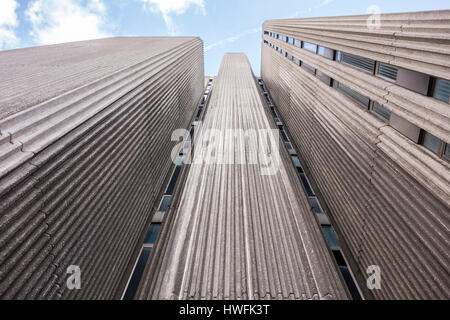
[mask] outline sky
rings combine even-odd
[[[373,13],[374,7],[382,13],[445,9],[450,7],[448,0],[300,0],[79,0],[0,0],[0,51],[34,46],[118,36],[198,36],[204,41],[205,55],[205,74],[209,76],[217,75],[223,55],[228,52],[246,52],[256,76],[260,74],[261,46],[261,27],[264,21],[270,19],[334,16]]]

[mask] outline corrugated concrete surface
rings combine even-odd
[[[286,150],[282,146],[280,170],[274,175],[262,176],[260,164],[191,164],[179,202],[168,215],[173,218],[167,220],[152,255],[159,258],[148,265],[142,280],[138,294],[138,299],[347,299],[348,295],[300,182]],[[223,59],[219,74],[216,79],[202,129],[274,129],[274,124],[270,122],[249,63],[244,54],[227,54]],[[252,145],[245,148],[235,148],[225,156],[237,159],[244,156],[248,159],[257,149]],[[216,150],[219,154],[230,141],[227,141]]]
[[[262,49],[262,77],[277,105],[286,124],[320,189],[338,230],[346,242],[360,270],[353,269],[365,278],[367,266],[378,265],[382,271],[382,289],[372,291],[377,299],[401,299],[450,298],[450,164],[430,153],[423,147],[414,143],[341,92],[327,85],[264,43]],[[450,79],[450,11],[412,13],[381,15],[381,29],[367,29],[367,16],[279,20],[265,21],[263,29],[333,49],[391,64],[446,79]],[[264,34],[264,39],[285,50],[290,54],[352,89],[383,105],[393,113],[426,130],[446,142],[450,142],[450,108],[448,104],[412,91],[365,72],[326,58]]]
[[[150,221],[158,194],[171,165],[170,154],[175,142],[170,141],[173,130],[187,127],[202,95],[204,78],[202,41],[197,38],[114,38],[11,51],[0,52],[0,276],[0,299],[104,299],[120,297],[127,278],[128,265],[135,255]],[[68,291],[66,270],[72,264],[81,268],[81,290]]]

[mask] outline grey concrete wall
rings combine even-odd
[[[0,299],[108,299],[120,297],[130,264],[136,256],[135,250],[141,245],[143,232],[147,230],[159,191],[171,166],[170,153],[175,143],[170,141],[173,130],[187,127],[202,95],[204,78],[202,41],[197,38],[116,38],[2,52],[0,58],[2,85],[0,89],[0,203]],[[69,291],[66,286],[68,265],[78,265],[81,269],[81,290]]]
[[[294,140],[321,192],[339,233],[346,243],[357,264],[353,270],[363,279],[367,279],[366,268],[377,264],[382,269],[382,289],[372,291],[377,299],[401,299],[450,298],[449,246],[450,240],[450,165],[397,131],[390,125],[339,91],[327,85],[278,53],[264,43],[262,49],[262,77],[270,91]],[[369,16],[358,16],[265,21],[263,29],[338,50],[449,80],[450,68],[450,11],[425,12],[381,15],[380,29],[369,29],[366,24]],[[263,39],[274,44],[341,83],[383,105],[393,113],[393,117],[401,117],[437,136],[445,142],[450,143],[450,108],[448,104],[412,91],[370,74],[264,35]]]

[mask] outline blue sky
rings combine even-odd
[[[449,8],[449,1],[437,0],[396,0],[272,0],[133,0],[0,0],[0,49],[4,50],[41,45],[114,36],[200,36],[205,44],[205,71],[207,75],[216,75],[223,55],[227,52],[245,52],[251,61],[254,72],[259,76],[260,70],[261,40],[261,26],[266,19],[296,17],[310,17],[361,14],[366,14],[372,5],[379,7],[382,13],[445,9]]]

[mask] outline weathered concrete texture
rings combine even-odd
[[[262,75],[300,152],[303,156],[323,196],[338,230],[345,240],[359,267],[356,272],[366,277],[367,266],[380,265],[382,272],[382,289],[372,291],[377,299],[401,299],[450,298],[450,164],[411,141],[339,91],[327,85],[263,43],[262,52]],[[338,50],[447,79],[450,74],[450,11],[442,11],[381,15],[381,29],[368,29],[366,23],[368,16],[305,19],[273,20],[264,23],[264,30]],[[448,104],[416,93],[370,74],[265,35],[265,39],[341,83],[383,105],[393,113],[426,130],[446,142],[450,143],[450,108]]]
[[[171,165],[170,154],[175,142],[170,142],[173,130],[187,127],[202,95],[204,78],[202,41],[196,38],[115,38],[4,52],[0,53],[1,76],[0,99],[0,160],[2,167],[0,174],[0,299],[103,299],[120,298],[127,276],[126,272],[150,220],[157,196]],[[68,265],[79,265],[82,273],[82,290],[69,291],[66,286]]]
[[[281,163],[279,171],[274,175],[262,176],[261,164],[192,164],[178,203],[168,214],[169,215],[152,257],[161,257],[147,266],[137,297],[141,299],[347,299],[348,295],[325,241],[295,170],[282,142],[280,142]],[[265,105],[245,54],[227,54],[223,59],[219,74],[215,81],[202,129],[271,129],[276,127],[267,116],[268,109]],[[244,155],[248,161],[250,156],[257,153],[255,144],[244,149],[235,147],[231,153],[226,153],[227,158],[238,159]],[[231,142],[227,141],[221,146],[225,148]]]

